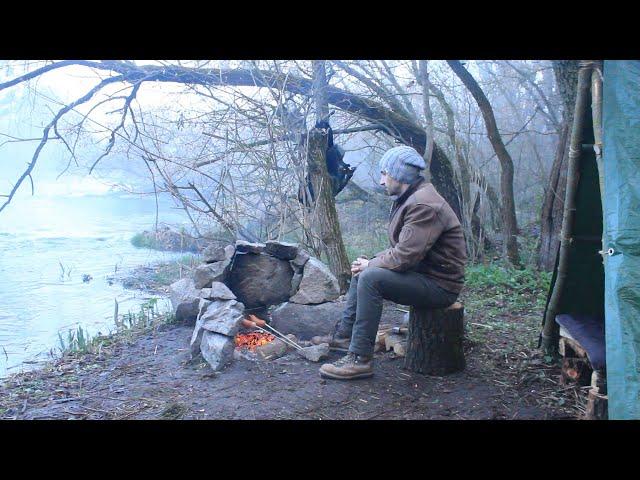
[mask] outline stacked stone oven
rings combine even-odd
[[[195,324],[191,340],[191,356],[195,359],[200,353],[214,370],[220,370],[232,360],[235,345],[234,340],[241,327],[241,321],[250,313],[269,320],[271,325],[285,334],[292,333],[302,340],[308,340],[312,336],[330,333],[339,317],[340,309],[339,302],[335,302],[340,293],[337,280],[325,265],[295,244],[271,241],[264,243],[251,243],[238,240],[235,244],[224,247],[207,247],[203,252],[204,263],[195,268],[192,278],[185,278],[171,285],[171,300],[177,321]]]

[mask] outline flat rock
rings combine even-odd
[[[272,360],[280,357],[286,354],[288,349],[288,345],[280,339],[277,338],[272,341],[266,344],[256,347],[254,351],[258,357],[263,360]]]
[[[308,360],[313,362],[317,362],[328,357],[330,351],[328,343],[322,343],[322,344],[305,347],[304,346],[301,350],[297,350],[298,354],[302,356]]]
[[[283,260],[292,260],[296,258],[298,254],[298,245],[293,243],[289,243],[273,241],[266,241],[266,253],[267,253],[276,257]]]
[[[236,252],[246,253],[250,253],[259,254],[265,251],[266,245],[263,243],[252,243],[242,240],[237,240],[235,244],[235,248]]]
[[[227,259],[231,259],[233,256],[235,252],[235,246],[233,245],[228,245],[224,247],[225,254],[225,258]]]
[[[291,284],[290,297],[294,296],[297,292],[298,290],[303,277],[302,273],[295,272],[293,276],[291,282]]]
[[[200,297],[205,299],[214,300],[234,300],[237,298],[225,284],[221,282],[213,282],[211,288],[204,288],[200,290]]]
[[[198,310],[200,298],[200,291],[196,288],[193,280],[189,278],[184,278],[170,285],[170,299],[175,315],[177,322],[183,322],[189,324],[193,324],[196,320],[198,314]]]
[[[213,263],[200,265],[195,269],[193,277],[195,288],[201,289],[202,288],[210,288],[213,282],[224,282],[228,274],[230,262],[230,258],[225,260]]]
[[[214,371],[219,371],[233,359],[234,343],[234,339],[228,336],[204,330],[200,346],[200,350],[204,358]]]
[[[303,276],[296,294],[290,298],[290,302],[301,304],[318,304],[335,300],[340,294],[339,285],[337,279],[330,271],[328,267],[316,258],[310,258],[306,263],[304,267]]]
[[[233,267],[226,282],[230,289],[247,308],[254,308],[262,306],[279,304],[289,299],[291,288],[291,282],[294,272],[288,261],[284,261],[267,254],[243,253],[245,254],[236,254]]]
[[[229,336],[235,336],[238,332],[241,320],[244,318],[244,305],[236,300],[215,300],[210,303],[202,314],[198,319],[201,324],[201,328],[205,330]]]
[[[285,303],[274,310],[271,314],[271,326],[285,334],[292,333],[302,340],[310,340],[313,336],[333,334],[335,326],[342,316],[346,304],[342,302],[327,302],[319,305],[306,305],[291,303]]]
[[[301,272],[303,268],[307,261],[311,258],[308,252],[299,248],[297,254],[295,258],[290,261],[295,270]]]
[[[212,263],[224,260],[227,258],[226,253],[224,248],[216,245],[211,245],[207,247],[202,251],[202,256],[205,263]]]
[[[212,301],[205,299],[200,298],[199,311],[190,342],[190,347],[191,359],[194,359],[200,352],[200,345],[204,330],[202,327],[203,322],[201,319],[203,314],[212,302]]]

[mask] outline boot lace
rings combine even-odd
[[[348,352],[345,356],[335,362],[334,365],[340,367],[350,363],[355,363],[356,357],[354,353],[350,352]]]

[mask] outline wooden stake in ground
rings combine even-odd
[[[411,307],[407,345],[404,368],[416,372],[431,375],[444,375],[463,370],[466,365],[463,349],[464,325],[464,310],[462,304],[458,302],[444,309],[436,309],[422,310]]]

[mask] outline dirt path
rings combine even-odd
[[[320,379],[318,372],[319,364],[310,363],[293,353],[271,362],[254,362],[240,358],[222,372],[214,374],[206,364],[189,364],[188,343],[193,329],[183,326],[166,326],[139,336],[130,344],[117,342],[101,355],[82,355],[63,359],[43,370],[16,375],[0,387],[0,418],[9,419],[360,419],[530,419],[573,418],[567,402],[541,402],[546,382],[544,376],[528,374],[526,366],[492,357],[490,344],[468,342],[466,352],[468,366],[464,372],[443,377],[433,377],[410,373],[402,369],[402,360],[389,353],[376,353],[374,378],[348,382]],[[398,324],[402,314],[385,306],[384,322]],[[550,379],[555,373],[551,367],[547,375]],[[563,391],[564,397],[568,399],[571,392]],[[330,360],[340,358],[336,352]]]

